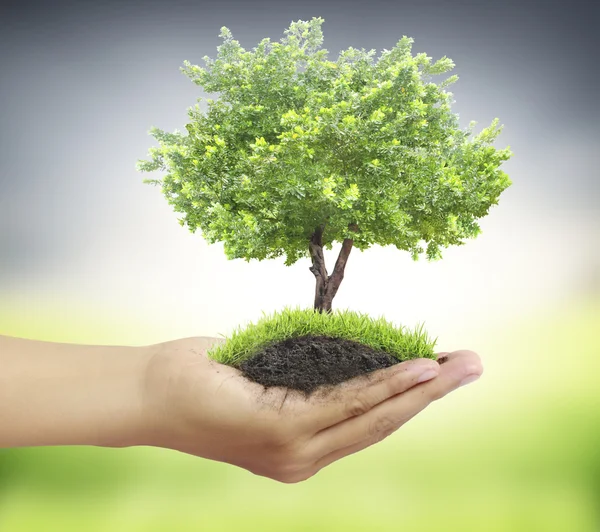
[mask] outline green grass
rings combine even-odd
[[[223,343],[208,350],[208,356],[221,363],[236,366],[256,353],[268,343],[280,341],[293,337],[308,335],[319,335],[356,341],[375,349],[384,351],[402,361],[414,358],[435,358],[434,349],[436,340],[431,340],[421,324],[413,330],[403,327],[398,327],[387,321],[383,317],[373,318],[365,314],[347,310],[336,310],[331,313],[316,313],[312,308],[306,309],[286,307],[282,310],[269,315],[263,313],[263,317],[254,324],[250,323],[245,328],[239,327]]]

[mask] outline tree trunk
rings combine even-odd
[[[315,231],[311,237],[309,248],[312,260],[312,265],[309,269],[315,275],[316,283],[314,305],[314,309],[320,312],[332,312],[332,301],[336,294],[344,276],[344,272],[347,260],[353,245],[353,239],[346,238],[344,240],[332,274],[328,275],[324,259],[322,239],[324,227],[320,226]],[[356,224],[350,224],[350,229],[354,231],[358,229]]]

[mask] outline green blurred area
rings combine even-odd
[[[571,301],[516,323],[495,324],[468,337],[484,360],[485,372],[479,382],[461,389],[435,403],[384,442],[338,462],[302,484],[283,485],[221,463],[211,462],[161,449],[144,448],[114,449],[74,447],[0,450],[0,532],[45,531],[233,531],[487,531],[600,532],[600,351],[595,340],[600,327],[600,302],[593,300]],[[116,340],[108,321],[85,319],[66,330],[52,313],[41,313],[31,320],[13,309],[0,309],[0,333],[62,341],[112,343]],[[141,327],[124,330],[117,341],[135,343],[157,341]],[[441,349],[461,338],[461,331],[456,331],[456,338],[440,338]]]

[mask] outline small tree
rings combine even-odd
[[[459,244],[481,232],[476,219],[484,216],[511,182],[499,166],[512,155],[509,149],[497,150],[491,145],[501,130],[497,119],[475,136],[472,122],[467,130],[460,129],[457,115],[451,112],[452,94],[444,89],[458,78],[453,75],[436,84],[430,77],[447,73],[455,64],[446,56],[434,62],[425,53],[411,54],[413,39],[405,37],[375,60],[375,52],[350,48],[341,52],[336,62],[328,61],[328,51],[323,49],[322,18],[293,22],[278,43],[265,38],[251,51],[246,51],[225,26],[221,30],[222,43],[215,60],[205,56],[205,69],[185,61],[181,70],[209,93],[219,93],[218,100],[208,99],[206,113],[197,104],[188,110],[187,134],[167,133],[153,126],[149,132],[161,145],[150,149],[150,160],[137,162],[139,171],[167,171],[163,178],[144,180],[159,185],[174,210],[184,215],[179,221],[193,232],[200,228],[207,242],[223,241],[227,258],[264,259],[285,256],[286,266],[310,255],[316,286],[314,308],[320,311],[330,311],[352,247],[364,250],[375,244],[410,251],[415,260],[424,252],[429,260],[441,258],[441,248]],[[326,268],[323,250],[332,248],[333,241],[343,243],[331,275]]]

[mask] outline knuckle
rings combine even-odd
[[[396,420],[387,415],[379,417],[372,422],[369,426],[369,431],[368,436],[376,438],[381,436],[383,434],[388,435],[395,430],[396,424]]]
[[[381,432],[375,436],[375,440],[374,443],[380,442],[388,437],[395,432],[396,428],[395,427]]]
[[[365,393],[360,393],[350,400],[350,401],[346,406],[346,413],[348,417],[354,417],[362,415],[369,411],[371,407],[369,402],[364,394]]]

